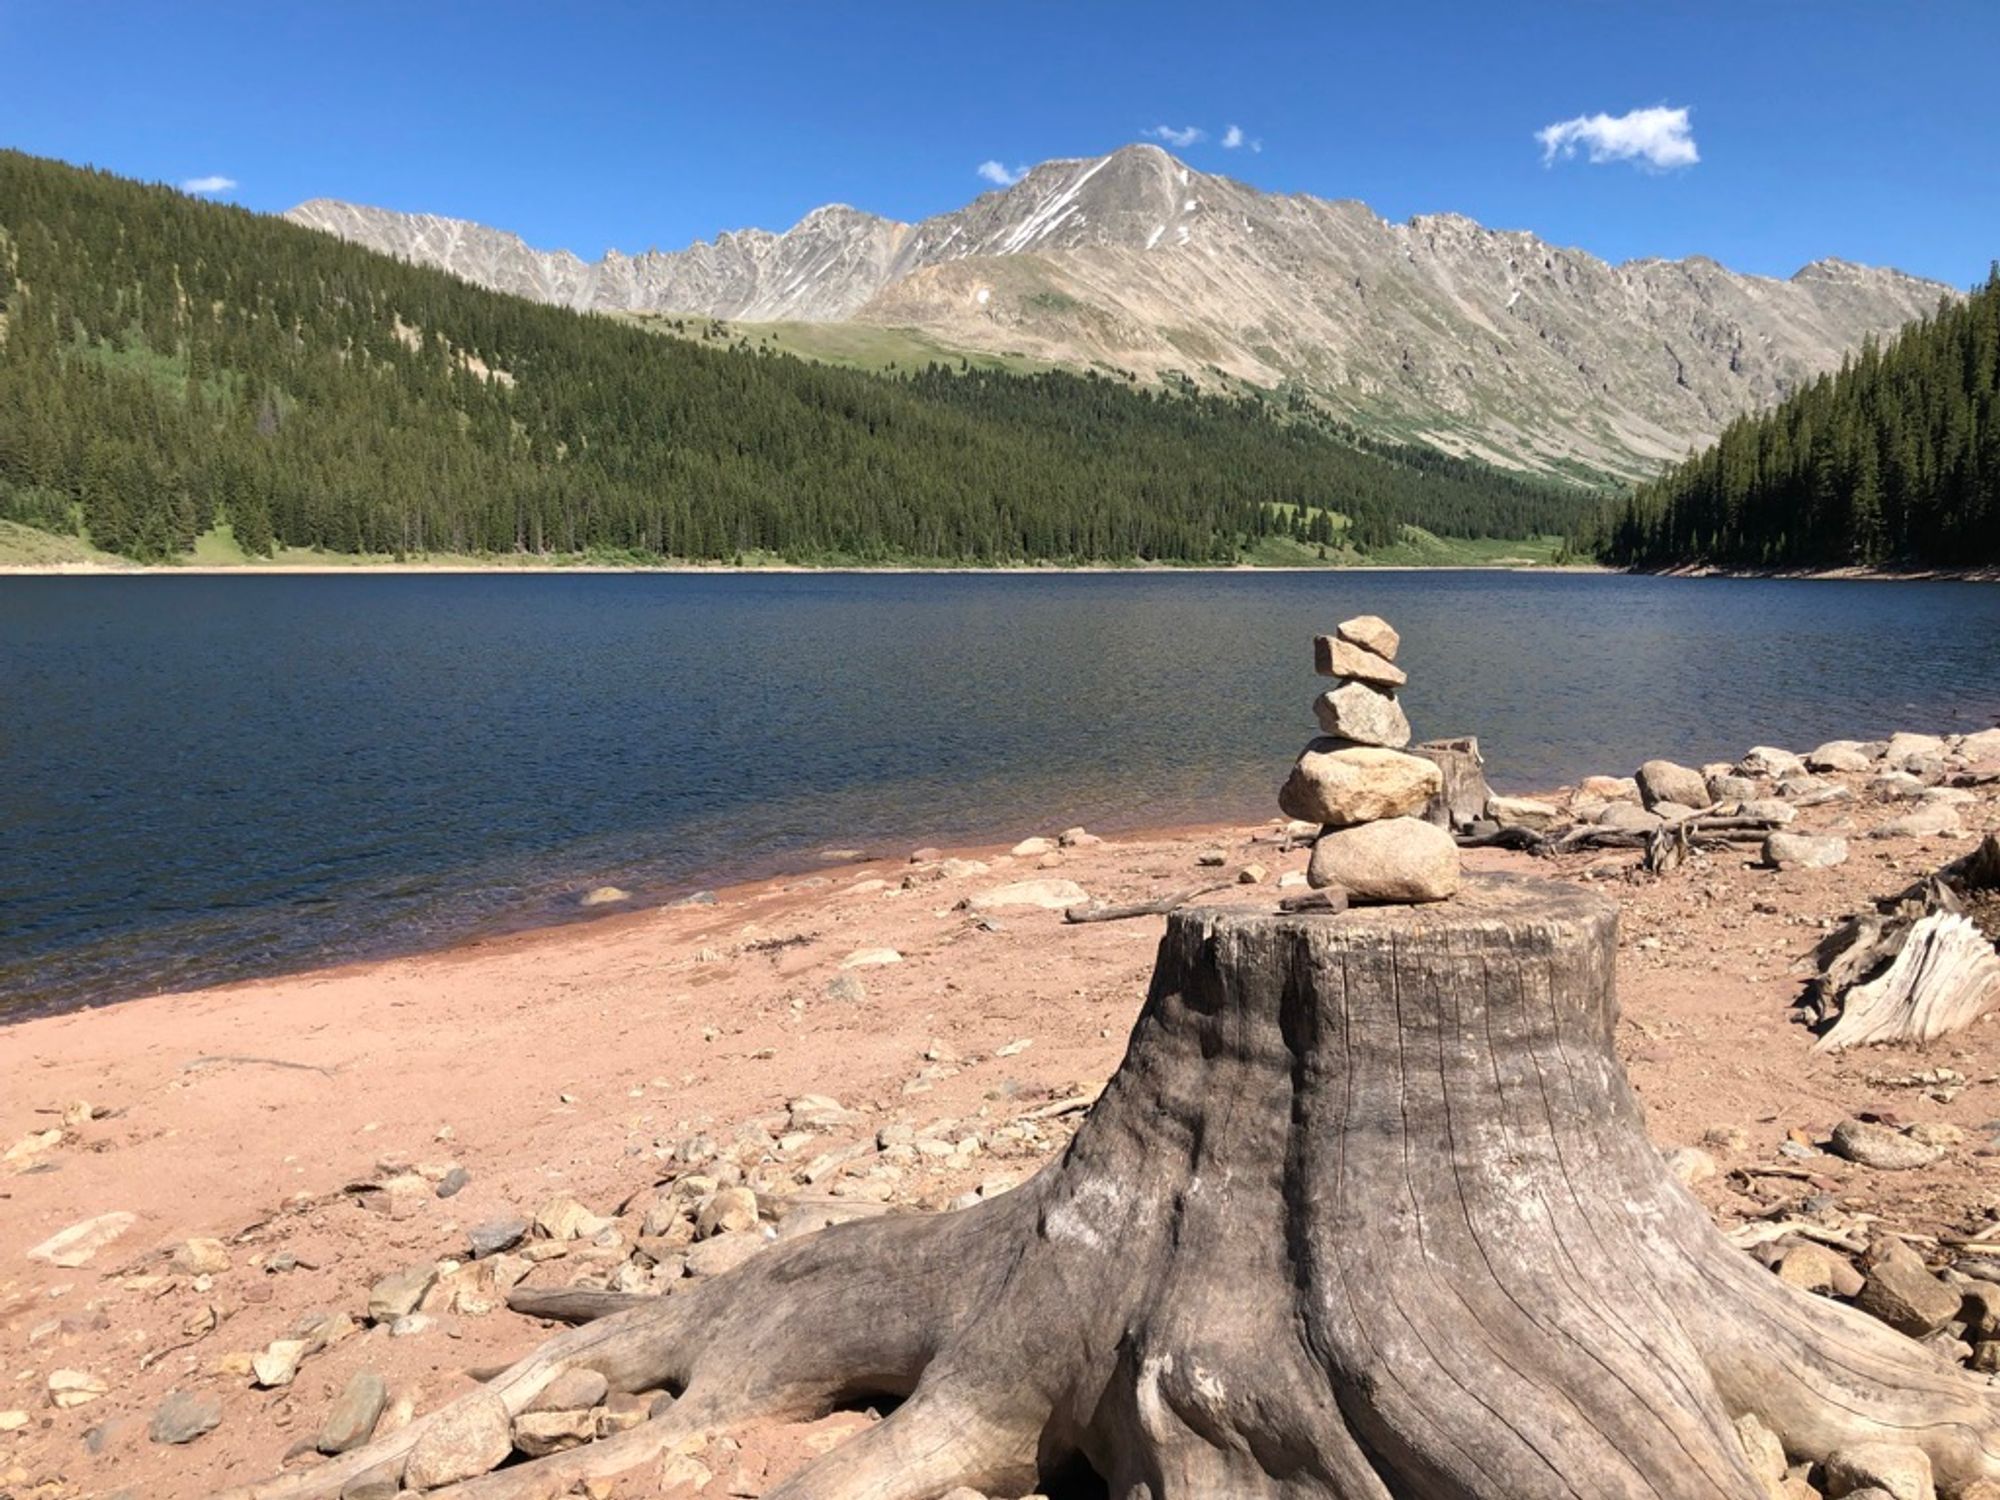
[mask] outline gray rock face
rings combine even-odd
[[[1664,759],[1654,759],[1642,764],[1634,775],[1645,807],[1651,809],[1664,802],[1695,808],[1709,806],[1710,798],[1707,781],[1699,771]]]
[[[1324,832],[1315,844],[1308,869],[1308,881],[1316,888],[1341,887],[1354,902],[1420,903],[1443,900],[1455,892],[1461,879],[1457,845],[1448,832],[1416,817],[1397,817]]]
[[[473,1259],[481,1259],[510,1249],[521,1242],[528,1234],[531,1226],[526,1219],[515,1217],[489,1221],[474,1225],[468,1232],[469,1248]]]
[[[1339,828],[1417,813],[1442,789],[1443,777],[1435,763],[1422,757],[1372,746],[1356,746],[1340,740],[1314,739],[1302,754],[1279,794],[1279,806],[1289,817]]]
[[[1315,714],[1324,735],[1360,744],[1400,749],[1410,743],[1411,729],[1403,709],[1391,694],[1364,682],[1354,681],[1324,692],[1314,703]]]
[[[1008,188],[912,226],[837,205],[815,210],[783,234],[743,229],[674,252],[608,253],[600,262],[531,248],[515,235],[462,221],[313,199],[287,218],[502,291],[572,307],[762,320],[851,320],[924,330],[948,346],[1020,352],[1071,364],[1107,363],[1151,377],[1184,370],[1267,386],[1293,381],[1357,416],[1412,420],[1456,446],[1544,468],[1566,459],[1637,475],[1710,440],[1733,415],[1769,405],[1838,363],[1843,353],[1930,311],[1948,288],[1891,271],[1820,260],[1785,281],[1738,275],[1709,260],[1605,262],[1518,231],[1492,231],[1456,214],[1389,223],[1359,203],[1271,193],[1192,169],[1153,146],[1130,146],[1105,157],[1048,161]]]

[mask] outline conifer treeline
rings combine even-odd
[[[2000,564],[2000,264],[1983,286],[1962,302],[1944,301],[1934,315],[1908,327],[1886,350],[1869,343],[1834,376],[1824,376],[1771,411],[1731,423],[1714,446],[1639,489],[1605,515],[1586,544],[1607,562],[1638,568],[1703,563],[1757,568],[1897,564],[1954,567]]]
[[[796,559],[1229,561],[1273,531],[1331,541],[1288,506],[1333,508],[1354,518],[1348,539],[1365,547],[1395,540],[1404,521],[1460,536],[1521,536],[1573,529],[1581,499],[1423,450],[1367,449],[1264,400],[1166,395],[1087,375],[1010,376],[934,367],[904,379],[869,375],[777,355],[718,350],[490,292],[272,218],[13,152],[0,155],[0,514],[145,560],[175,556],[221,519],[253,554],[289,545],[353,553],[605,553],[718,560],[755,549]]]

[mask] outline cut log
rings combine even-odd
[[[1449,830],[1460,829],[1482,817],[1491,792],[1483,773],[1483,759],[1476,736],[1462,736],[1428,741],[1410,747],[1409,753],[1429,759],[1438,765],[1443,776],[1443,789],[1432,798],[1421,815],[1426,821]]]
[[[559,1335],[472,1397],[519,1412],[564,1368],[594,1368],[620,1392],[665,1388],[679,1397],[639,1428],[462,1483],[451,1500],[529,1500],[620,1473],[756,1417],[811,1418],[846,1402],[902,1396],[893,1412],[764,1492],[769,1500],[931,1500],[959,1486],[1019,1497],[1087,1468],[1116,1500],[1750,1500],[1765,1496],[1731,1424],[1754,1413],[1801,1462],[1879,1439],[1922,1446],[1946,1495],[2000,1476],[2000,1391],[1856,1310],[1794,1290],[1725,1242],[1649,1141],[1614,1048],[1615,908],[1578,886],[1474,877],[1450,902],[1325,915],[1200,906],[1169,913],[1149,993],[1119,1068],[1065,1152],[1020,1188],[959,1212],[847,1223],[767,1249],[738,1269]],[[238,1500],[332,1500],[357,1473],[397,1467],[451,1405],[353,1453],[234,1492]]]
[[[1858,1046],[1891,1043],[1926,1043],[1969,1025],[2000,1002],[2000,958],[1991,942],[1964,916],[1940,913],[1923,918],[1910,928],[1889,968],[1874,980],[1848,989],[1837,1023],[1816,1042],[1815,1051],[1836,1051]]]

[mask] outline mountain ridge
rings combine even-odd
[[[853,322],[919,328],[949,346],[1205,384],[1296,388],[1364,427],[1516,467],[1640,476],[1710,440],[1735,416],[1775,404],[1862,344],[1930,311],[1954,290],[1895,270],[1822,256],[1783,279],[1740,274],[1705,256],[1607,261],[1520,230],[1494,230],[1450,211],[1390,222],[1358,200],[1265,192],[1146,146],[1050,161],[957,209],[908,224],[844,204],[821,205],[786,230],[730,230],[677,251],[611,252],[594,262],[471,222],[311,199],[285,217],[495,288],[588,311],[661,313],[749,321]]]

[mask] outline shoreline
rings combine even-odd
[[[1613,573],[1621,571],[1596,565],[1558,565],[1539,563],[1366,564],[1138,564],[900,565],[697,564],[417,563],[182,565],[78,563],[0,565],[0,577],[267,576],[421,575],[664,575],[687,576],[833,575],[1015,576],[1380,573],[1394,572]]]

